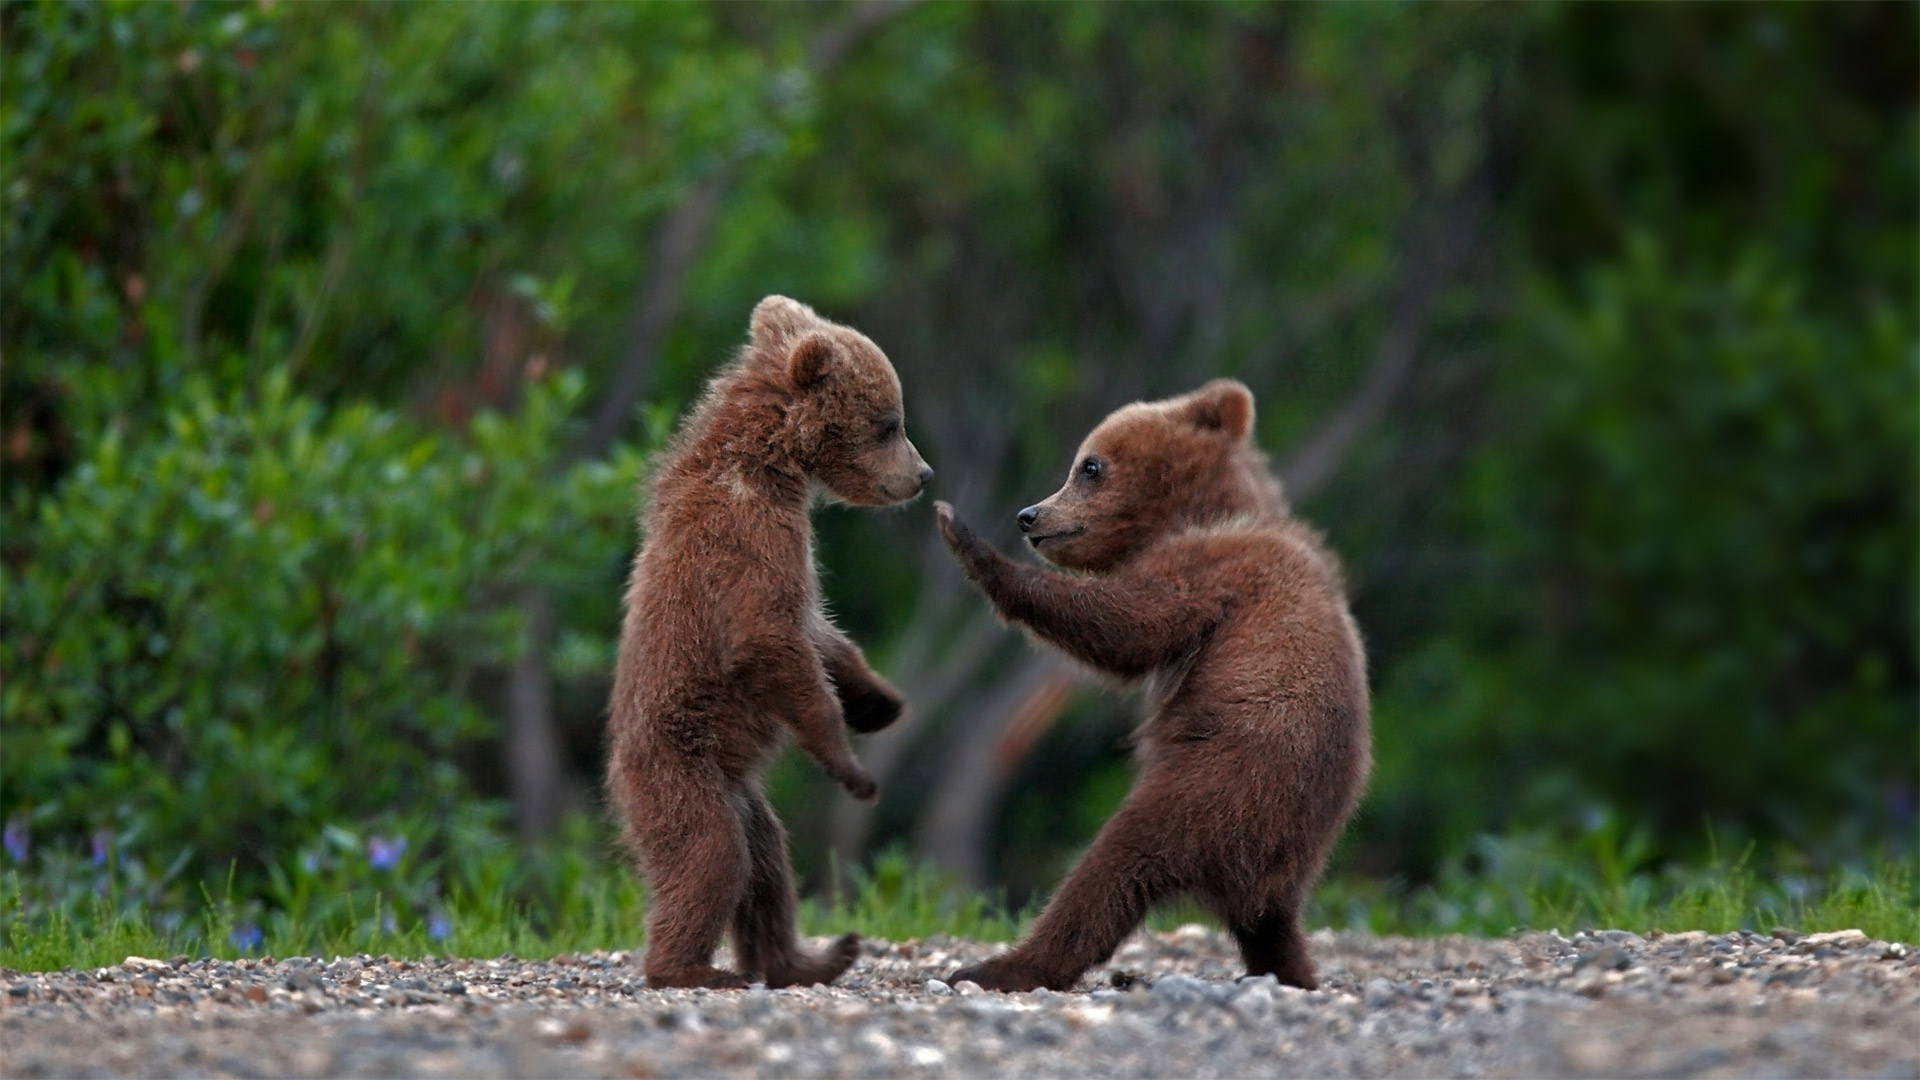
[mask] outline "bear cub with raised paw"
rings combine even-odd
[[[1011,952],[951,976],[994,990],[1068,989],[1088,969],[1104,961],[1156,903],[1185,893],[1198,899],[1230,928],[1250,974],[1274,974],[1282,983],[1310,989],[1317,985],[1299,918],[1330,849],[1361,794],[1371,763],[1365,658],[1337,562],[1316,532],[1293,517],[1262,455],[1249,441],[1255,407],[1250,392],[1236,381],[1217,380],[1186,396],[1123,407],[1100,424],[1078,449],[1065,487],[1016,519],[1033,551],[1069,574],[1011,560],[979,538],[944,502],[935,505],[943,538],[998,614],[1083,664],[1119,679],[1147,681],[1149,715],[1135,735],[1138,776],[1134,787],[1022,941]]]
[[[814,566],[809,506],[816,491],[850,504],[877,507],[913,499],[933,475],[906,435],[900,383],[888,359],[867,337],[778,295],[755,307],[745,350],[714,377],[655,467],[630,585],[610,710],[609,795],[653,892],[645,970],[649,987],[744,988],[755,978],[773,987],[832,982],[854,962],[860,942],[850,933],[819,956],[799,946],[786,835],[762,793],[762,772],[788,735],[852,796],[872,800],[877,787],[853,755],[846,731],[878,731],[901,717],[904,699],[827,619]],[[730,931],[739,972],[714,967],[714,952]]]

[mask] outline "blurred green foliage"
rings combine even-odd
[[[12,549],[30,568],[8,584],[4,599],[8,797],[29,808],[33,829],[60,835],[122,834],[215,871],[239,857],[250,890],[262,870],[338,819],[394,806],[452,814],[471,793],[454,762],[491,727],[465,692],[478,667],[515,655],[519,628],[499,594],[531,581],[566,583],[623,541],[638,466],[632,455],[577,466],[554,478],[558,431],[581,392],[576,372],[532,388],[512,419],[482,413],[460,443],[414,432],[394,416],[362,403],[329,411],[292,395],[284,372],[265,375],[258,393],[219,399],[203,383],[190,384],[163,419],[165,435],[130,446],[110,432],[23,524],[31,540]]]
[[[1379,708],[1382,746],[1373,812],[1445,853],[1464,851],[1487,819],[1559,822],[1610,807],[1635,807],[1665,854],[1701,855],[1716,824],[1730,837],[1786,837],[1811,851],[1824,842],[1865,851],[1911,796],[1913,781],[1915,606],[1894,601],[1893,582],[1913,583],[1915,486],[1891,482],[1904,468],[1893,450],[1914,441],[1915,359],[1911,317],[1881,296],[1850,321],[1821,311],[1780,267],[1758,252],[1731,268],[1676,268],[1650,238],[1637,239],[1621,263],[1596,269],[1572,291],[1537,298],[1526,367],[1503,390],[1519,419],[1506,440],[1473,456],[1454,512],[1477,542],[1480,571],[1455,582],[1451,631],[1412,648],[1387,675]],[[1434,770],[1431,762],[1450,754],[1483,764]]]
[[[0,801],[22,906],[199,912],[205,888],[230,920],[296,941],[423,933],[437,912],[546,935],[559,920],[632,918],[639,899],[582,881],[624,881],[599,829],[577,825],[549,851],[502,846],[503,671],[532,649],[550,665],[570,773],[591,786],[643,447],[656,445],[764,294],[784,290],[872,333],[901,368],[916,438],[962,506],[997,520],[1054,487],[1070,446],[1110,407],[1232,373],[1260,394],[1260,438],[1282,464],[1355,399],[1406,333],[1419,361],[1301,509],[1346,558],[1374,669],[1378,771],[1324,911],[1485,894],[1511,897],[1516,850],[1587,866],[1595,835],[1633,835],[1618,889],[1754,843],[1756,872],[1808,873],[1912,848],[1920,745],[1917,558],[1916,37],[1913,6],[1052,5],[336,5],[14,3],[0,7],[0,615]],[[1010,645],[946,679],[939,647],[974,615],[920,514],[819,516],[827,587],[844,624],[904,686],[987,681],[1016,655]],[[1128,702],[1084,695],[1005,773],[991,862],[1018,904],[1051,885],[1124,789]],[[870,848],[906,841],[980,705],[923,700],[923,737],[890,780]],[[830,792],[805,766],[782,766],[774,784],[806,880],[827,881]],[[895,859],[861,878],[891,905],[987,925]],[[629,375],[645,392],[597,444],[587,422]],[[538,643],[513,600],[533,588],[553,598],[556,629]],[[398,878],[371,866],[372,838],[410,843]],[[1570,909],[1496,902],[1474,928]],[[598,916],[567,905],[581,888],[605,900]]]

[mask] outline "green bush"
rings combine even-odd
[[[1504,389],[1509,432],[1472,461],[1452,513],[1480,543],[1476,571],[1457,582],[1447,627],[1388,671],[1377,709],[1379,760],[1367,827],[1400,833],[1431,862],[1463,851],[1494,821],[1575,830],[1605,807],[1634,808],[1658,857],[1697,859],[1712,828],[1728,843],[1784,836],[1819,867],[1870,856],[1893,840],[1888,821],[1913,783],[1916,611],[1907,601],[1916,591],[1913,551],[1916,370],[1910,313],[1869,301],[1847,319],[1815,306],[1782,266],[1758,253],[1724,266],[1686,266],[1643,237],[1620,262],[1596,269],[1578,290],[1537,296],[1520,345],[1528,358]],[[1769,861],[1774,870],[1804,869],[1789,859]]]
[[[7,750],[0,764],[0,816],[27,824],[42,849],[82,850],[96,834],[165,868],[148,883],[155,889],[224,876],[234,863],[245,891],[323,829],[405,812],[450,814],[471,791],[451,760],[493,729],[468,690],[477,668],[507,663],[523,645],[515,608],[502,602],[523,585],[594,585],[627,545],[638,457],[560,468],[558,453],[581,382],[570,374],[532,388],[514,417],[480,416],[464,438],[422,433],[393,414],[362,404],[329,411],[291,392],[283,371],[263,377],[259,390],[222,396],[196,381],[165,416],[165,437],[130,446],[109,433],[8,540],[4,643],[0,643]]]

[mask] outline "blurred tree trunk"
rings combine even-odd
[[[1066,704],[1073,684],[1058,660],[1049,654],[1029,651],[1004,675],[970,712],[974,719],[947,754],[942,780],[922,816],[916,846],[920,852],[973,888],[985,887],[990,881],[991,826],[1008,779],[1034,738],[1056,718]]]
[[[560,737],[553,716],[547,658],[553,627],[552,596],[544,589],[530,588],[522,592],[517,601],[525,626],[526,646],[512,666],[509,683],[508,777],[519,833],[527,840],[550,835],[558,826],[568,806],[568,789]]]

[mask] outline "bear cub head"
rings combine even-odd
[[[1188,394],[1155,402],[1128,404],[1110,415],[1087,436],[1076,453],[1065,485],[1053,495],[1017,514],[1018,525],[1038,555],[1062,568],[1097,573],[1114,569],[1169,532],[1225,521],[1240,515],[1284,513],[1284,502],[1260,452],[1249,441],[1254,415],[1253,394],[1239,381],[1219,378]]]
[[[787,414],[791,453],[811,478],[833,498],[857,506],[884,506],[916,498],[934,474],[907,436],[900,381],[887,357],[867,336],[819,316],[808,306],[782,296],[769,296],[757,305],[751,318],[749,361],[786,385],[790,398]]]

